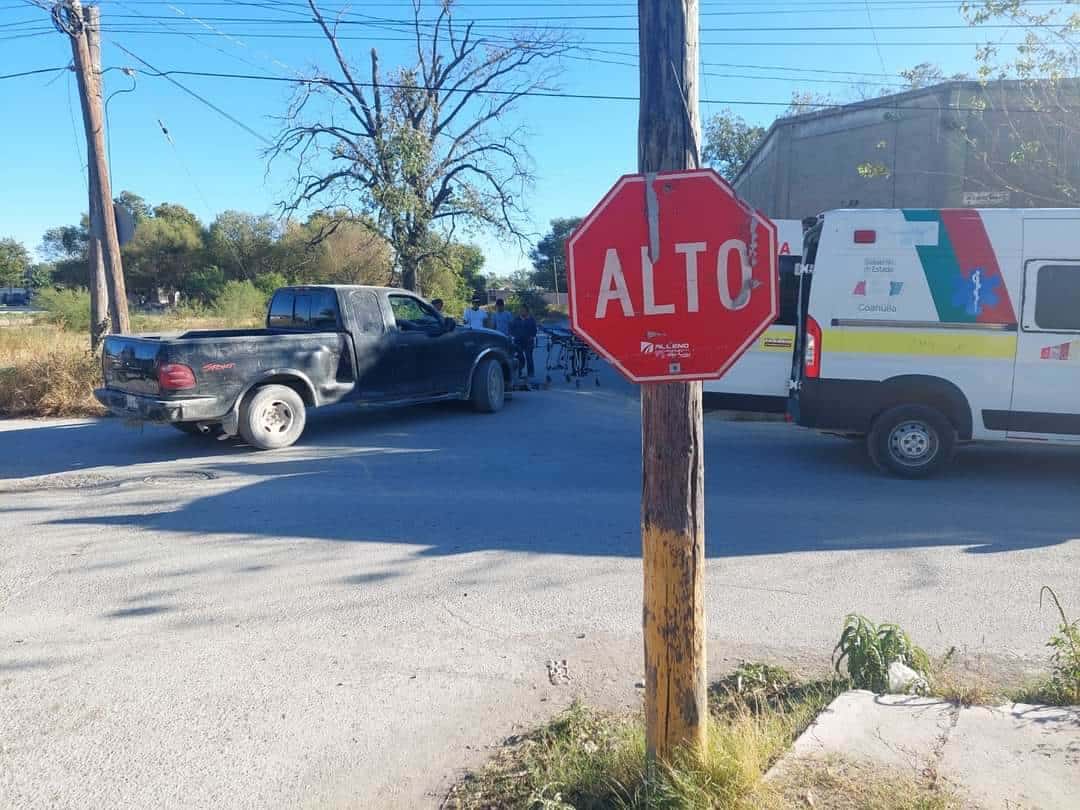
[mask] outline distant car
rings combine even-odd
[[[512,345],[504,335],[488,329],[461,329],[412,292],[403,289],[354,286],[301,286],[281,288],[272,296],[265,329],[209,330],[192,331],[176,336],[108,336],[103,349],[104,386],[94,392],[98,400],[115,414],[131,419],[167,423],[189,434],[241,435],[255,449],[275,449],[290,446],[300,437],[306,423],[306,408],[347,401],[388,406],[457,399],[469,401],[480,412],[498,412],[508,397],[514,372]]]

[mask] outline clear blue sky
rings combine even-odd
[[[797,90],[816,90],[849,100],[856,84],[887,85],[899,71],[925,60],[939,64],[948,73],[973,70],[975,41],[1018,41],[1018,31],[924,28],[962,24],[957,2],[938,0],[702,0],[702,99],[723,101],[751,122],[768,125]],[[152,202],[181,202],[207,221],[224,208],[266,212],[288,193],[286,163],[268,173],[261,141],[160,77],[138,76],[134,92],[117,95],[109,104],[113,188],[134,190]],[[103,62],[105,67],[137,64],[115,46],[121,44],[158,68],[281,75],[333,65],[327,46],[297,0],[176,0],[102,0]],[[0,136],[1,236],[15,236],[33,250],[49,226],[75,222],[86,208],[85,153],[77,95],[70,71],[0,81]],[[529,205],[537,231],[554,217],[586,213],[618,176],[635,169],[637,107],[633,102],[536,98],[523,100],[514,115],[528,126],[537,180]],[[565,26],[587,49],[565,60],[561,91],[636,96],[637,74],[633,64],[636,54],[636,3],[619,0],[553,0],[543,3],[508,0],[459,0],[456,17],[504,25],[528,16],[567,17],[549,24]],[[71,54],[67,38],[49,29],[48,15],[25,0],[0,0],[0,74],[68,64]],[[181,82],[269,138],[289,98],[288,84],[178,76]],[[347,48],[360,61],[374,45],[387,68],[409,59],[408,47],[365,25],[353,25]],[[480,235],[475,240],[487,252],[487,271],[505,274],[527,263],[517,248]],[[412,13],[409,0],[353,2],[350,12],[401,19]],[[131,80],[114,70],[106,76],[106,95],[131,86]],[[341,9],[344,0],[322,0],[328,9]],[[158,120],[168,128],[176,147],[163,136]],[[719,105],[702,104],[705,117]],[[777,102],[772,106],[739,101]]]

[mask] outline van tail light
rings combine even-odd
[[[196,386],[195,376],[191,368],[185,364],[161,364],[158,369],[158,380],[160,389],[164,391],[170,391],[190,389]]]
[[[855,230],[853,238],[854,243],[859,244],[872,244],[876,243],[876,230]]]
[[[804,370],[806,377],[815,379],[819,377],[821,369],[822,335],[821,327],[813,317],[807,316],[806,323],[806,342],[805,347]]]

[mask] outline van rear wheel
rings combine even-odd
[[[924,478],[940,472],[951,460],[956,445],[956,430],[946,416],[932,407],[911,404],[893,407],[877,417],[867,438],[868,451],[872,461],[879,469],[897,476],[909,478]]]

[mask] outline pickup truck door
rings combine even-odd
[[[395,323],[399,345],[412,355],[411,362],[415,362],[415,385],[410,387],[411,392],[427,395],[455,392],[461,388],[460,377],[464,376],[460,368],[464,349],[461,331],[446,329],[443,318],[432,307],[413,295],[393,293],[388,296]]]
[[[345,303],[349,316],[356,368],[356,398],[369,401],[390,400],[401,397],[406,390],[410,369],[407,360],[398,356],[396,341],[397,335],[387,329],[376,292],[368,290],[356,289],[348,291]]]

